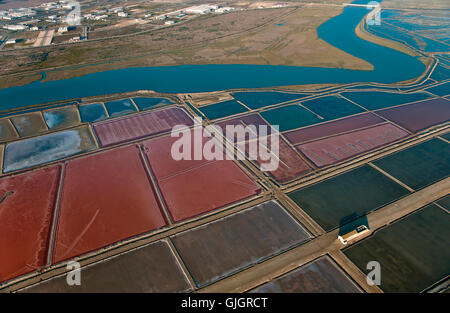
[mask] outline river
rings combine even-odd
[[[150,67],[129,68],[95,73],[69,79],[45,82],[37,81],[24,86],[6,88],[0,90],[0,110],[2,111],[25,106],[53,101],[148,89],[161,92],[174,93],[201,92],[240,88],[255,88],[307,84],[367,82],[386,83],[391,83],[403,81],[415,78],[421,75],[425,69],[425,65],[416,58],[395,50],[366,41],[358,37],[355,33],[355,28],[368,12],[367,8],[361,7],[346,7],[343,13],[327,21],[318,28],[319,37],[336,47],[354,56],[365,60],[374,66],[374,71],[365,71],[331,68],[236,64],[232,65],[189,65]],[[353,3],[367,3],[367,0],[360,0]]]

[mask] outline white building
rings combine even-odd
[[[278,3],[274,5],[272,5],[272,8],[280,8],[288,6],[288,3]]]
[[[220,14],[225,13],[227,13],[232,11],[235,9],[232,7],[223,7],[216,9],[215,12],[216,13]]]
[[[48,3],[44,3],[40,5],[42,7],[46,9],[47,10],[54,8],[55,8],[57,3],[55,2],[46,2]]]
[[[96,16],[92,19],[97,20],[104,20],[108,18],[108,15],[98,15],[100,16]]]
[[[158,16],[156,16],[152,19],[157,20],[163,20],[167,19],[167,15],[166,14],[162,14]]]
[[[182,10],[177,10],[175,11],[169,12],[164,15],[167,15],[169,17],[173,17],[179,15],[179,14],[183,14],[185,12]]]
[[[348,242],[349,241],[364,234],[369,232],[369,230],[366,225],[361,225],[357,227],[357,228],[350,232],[342,235],[343,236],[339,235],[338,238],[342,243],[342,244],[346,245]]]
[[[122,11],[123,11],[123,7],[114,7],[116,8],[112,8],[107,11],[109,12],[118,13]]]
[[[119,12],[116,14],[120,17],[126,17],[130,14],[123,12]]]
[[[20,9],[16,9],[10,10],[10,11],[8,15],[14,18],[20,18],[25,17],[32,16],[36,14],[36,12],[28,8],[18,8]]]
[[[165,24],[166,25],[171,25],[175,24],[175,21],[169,20],[170,21],[166,21]]]
[[[217,5],[211,5],[207,4],[205,5],[201,5],[197,6],[189,7],[185,9],[185,12],[191,14],[205,14],[213,12],[220,7]]]
[[[24,30],[28,27],[24,25],[6,25],[2,27],[5,29],[12,30]]]

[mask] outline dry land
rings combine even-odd
[[[46,80],[64,79],[100,71],[137,66],[155,66],[189,64],[261,64],[342,68],[368,70],[372,69],[372,65],[335,48],[318,38],[316,28],[327,20],[341,13],[343,7],[335,6],[301,6],[275,9],[237,11],[229,14],[202,16],[175,26],[133,35],[71,44],[1,52],[0,65],[0,77],[3,81],[2,87],[24,84],[38,77],[39,71],[60,68],[66,69],[48,72]]]

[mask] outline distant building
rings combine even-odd
[[[166,21],[165,24],[166,25],[171,25],[175,24],[175,21],[169,20],[170,21]]]
[[[23,30],[27,29],[27,26],[23,25],[7,25],[3,26],[4,29],[13,30]]]
[[[13,9],[8,12],[8,15],[14,18],[20,18],[25,17],[32,16],[36,14],[36,12],[28,8],[20,8],[18,9]]]
[[[278,3],[274,5],[272,5],[272,8],[280,8],[288,6],[288,3]]]
[[[162,15],[155,16],[154,19],[155,20],[164,20],[168,18],[166,14],[162,14]]]
[[[93,19],[96,20],[104,20],[108,18],[108,15],[100,15],[98,16],[94,16]]]
[[[235,9],[232,7],[223,7],[216,9],[215,12],[216,13],[220,14],[225,13],[227,13],[232,11]]]
[[[186,13],[195,14],[205,14],[213,12],[220,7],[217,5],[200,5],[198,6],[194,6],[186,8],[185,11]]]
[[[45,3],[41,4],[41,8],[42,7],[46,10],[48,10],[46,11],[52,10],[57,8],[57,3],[55,2],[47,2],[49,3]]]
[[[0,19],[9,20],[11,20],[11,17],[8,15],[8,11],[0,10]]]
[[[38,19],[32,19],[30,20],[24,21],[19,24],[22,24],[24,25],[33,26],[31,25],[39,22],[41,21]]]
[[[112,8],[107,11],[109,12],[118,13],[122,11],[123,11],[123,7],[114,7],[116,8]]]
[[[182,10],[178,10],[166,13],[165,15],[167,15],[169,17],[174,17],[181,14],[184,14],[184,10],[180,9]]]
[[[120,17],[126,17],[130,14],[123,12],[119,12],[116,14]]]
[[[369,230],[366,225],[361,225],[352,231],[342,235],[343,236],[339,235],[338,238],[345,246],[350,240],[351,240],[362,235],[363,234],[369,232]]]

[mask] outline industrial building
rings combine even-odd
[[[364,234],[365,233],[369,232],[369,231],[368,227],[364,225],[361,225],[352,231],[342,235],[343,236],[339,235],[338,238],[345,246],[350,240],[351,240]]]

